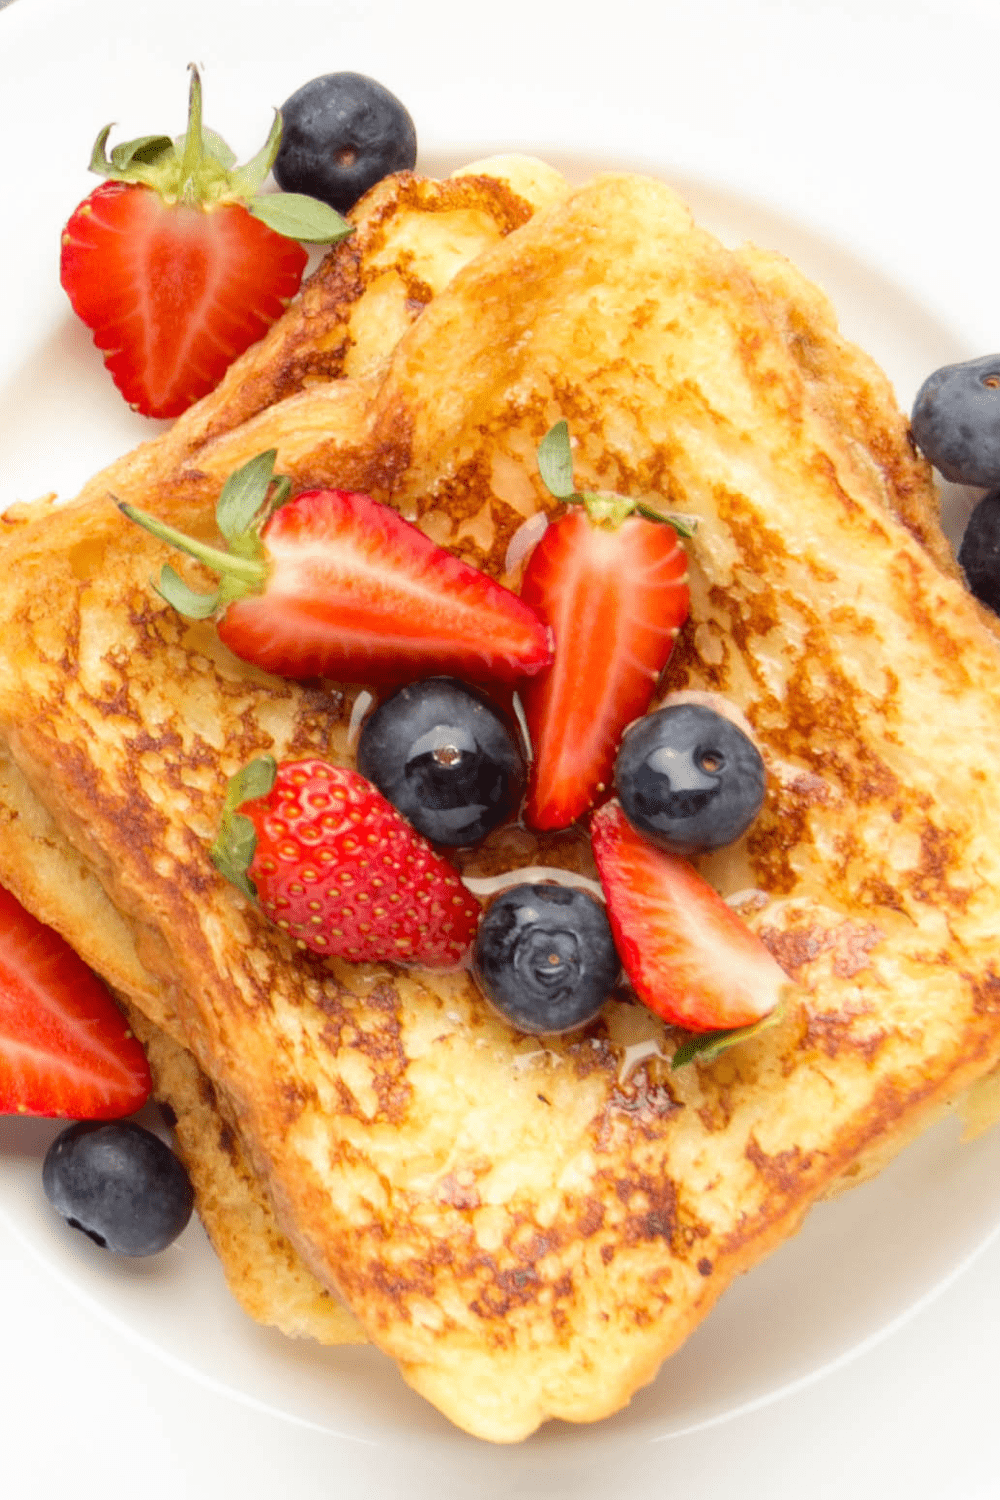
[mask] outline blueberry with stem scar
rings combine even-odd
[[[565,1032],[584,1025],[598,1014],[620,974],[620,962],[603,907],[583,890],[552,884],[523,884],[506,890],[490,907],[480,925],[473,956],[474,973],[481,990],[504,1017],[522,1031],[541,1034]]]

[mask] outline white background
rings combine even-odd
[[[938,361],[1000,348],[996,111],[1000,16],[992,0],[707,0],[593,7],[509,0],[490,8],[447,0],[320,3],[307,0],[177,0],[168,7],[130,0],[18,0],[0,15],[0,125],[11,164],[2,249],[5,315],[0,450],[3,500],[73,483],[150,431],[107,388],[84,333],[69,322],[56,284],[59,226],[92,184],[84,168],[98,127],[117,119],[121,137],[181,128],[188,61],[204,64],[208,118],[244,157],[260,144],[273,106],[313,74],[346,67],[371,74],[398,92],[413,113],[427,163],[501,148],[650,167],[728,203],[754,202],[757,222],[800,226],[806,261],[865,265],[871,304],[848,311],[909,402],[916,384],[915,348],[940,350]],[[990,1243],[967,1270],[870,1348],[767,1405],[696,1432],[656,1441],[623,1425],[611,1439],[544,1435],[518,1450],[494,1450],[436,1428],[432,1438],[402,1442],[390,1423],[371,1443],[294,1423],[193,1379],[127,1322],[109,1323],[107,1298],[84,1303],[71,1268],[60,1281],[22,1234],[34,1211],[10,1202],[31,1179],[31,1150],[13,1151],[5,1135],[9,1226],[0,1218],[0,1444],[3,1493],[23,1497],[275,1497],[407,1496],[607,1497],[634,1491],[704,1500],[767,1494],[773,1500],[894,1494],[964,1500],[1000,1496],[993,1442],[1000,1305],[1000,1244]],[[905,1221],[935,1245],[946,1227],[932,1196]],[[919,332],[899,331],[900,307],[920,309]],[[787,1337],[780,1294],[773,1304],[773,1329]],[[365,1391],[377,1422],[382,1391]],[[176,1315],[165,1289],[163,1317]]]

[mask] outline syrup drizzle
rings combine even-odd
[[[561,868],[545,866],[527,866],[488,877],[463,876],[463,883],[470,892],[479,897],[489,897],[517,885],[549,882],[584,889],[604,905],[605,899],[603,890],[599,883],[575,872]]]

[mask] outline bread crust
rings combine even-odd
[[[588,1422],[620,1408],[699,1322],[731,1280],[797,1229],[809,1207],[878,1151],[900,1142],[1000,1059],[999,860],[988,834],[1000,814],[998,648],[939,547],[929,472],[911,452],[887,387],[792,274],[722,249],[660,183],[608,175],[554,203],[469,260],[424,307],[381,364],[297,390],[226,429],[192,424],[99,477],[78,502],[15,527],[7,542],[0,727],[12,767],[130,938],[157,1003],[122,988],[187,1048],[208,1079],[288,1242],[417,1388],[458,1424],[492,1441],[520,1440],[549,1416]],[[798,987],[781,1025],[704,1067],[649,1060],[626,1080],[619,1073],[638,1008],[623,995],[587,1030],[537,1047],[490,1013],[468,977],[322,962],[298,952],[215,873],[206,857],[226,778],[257,751],[350,760],[350,691],[277,682],[229,658],[208,627],[183,623],[147,588],[163,549],[129,529],[105,497],[114,487],[181,528],[206,530],[224,473],[272,442],[296,484],[367,488],[474,562],[505,578],[510,540],[527,517],[552,505],[533,468],[536,443],[560,414],[577,437],[577,482],[658,498],[700,519],[691,559],[692,612],[663,686],[726,693],[750,720],[771,777],[763,814],[745,840],[703,863],[724,894],[757,886],[770,898],[750,919]],[[101,952],[67,907],[61,926],[101,969]],[[27,885],[14,841],[0,840],[0,876]],[[577,838],[545,848],[551,862],[580,858]],[[665,1060],[677,1037],[653,1026]]]

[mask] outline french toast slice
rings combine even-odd
[[[332,253],[268,340],[239,361],[222,387],[152,446],[158,457],[149,482],[181,462],[195,462],[198,446],[310,383],[373,369],[387,358],[399,336],[456,269],[534,211],[565,198],[569,185],[549,167],[526,157],[508,157],[470,164],[457,177],[497,179],[517,196],[515,202],[492,181],[454,188],[405,175],[382,184],[353,214],[359,230],[351,244]],[[357,1321],[312,1277],[276,1224],[264,1188],[251,1173],[234,1124],[220,1116],[213,1087],[179,1041],[148,1019],[172,1027],[159,986],[138,962],[132,935],[91,874],[69,848],[10,761],[0,761],[0,854],[24,901],[83,948],[112,984],[136,999],[129,1012],[151,1055],[156,1091],[177,1120],[178,1144],[194,1179],[198,1209],[236,1298],[258,1320],[329,1343],[363,1338]],[[884,376],[869,358],[840,337],[829,302],[784,257],[749,246],[737,251],[805,378],[812,397],[826,408],[882,487],[886,504],[902,516],[945,569],[956,566],[937,527],[935,497],[926,466],[915,456]],[[537,863],[537,850],[520,846],[502,851],[510,863]],[[17,506],[5,513],[0,542],[27,513]],[[120,485],[120,477],[101,476],[92,488]]]
[[[382,182],[350,213],[356,232],[349,242],[327,256],[272,334],[235,363],[222,385],[164,434],[97,476],[89,491],[147,492],[197,460],[198,448],[276,402],[319,382],[366,373],[385,361],[401,334],[461,265],[570,190],[561,174],[537,159],[516,155],[473,162],[441,182],[404,172]],[[233,1124],[220,1115],[212,1086],[181,1043],[164,991],[138,959],[134,937],[92,874],[66,843],[0,745],[0,862],[23,903],[66,936],[117,991],[150,1056],[155,1093],[175,1117],[178,1148],[193,1178],[198,1212],[224,1268],[230,1288],[248,1314],[289,1334],[306,1334],[324,1343],[357,1342],[365,1338],[352,1314],[312,1277],[276,1224],[264,1187],[254,1179]],[[28,520],[48,514],[56,496],[31,504],[14,503],[0,516],[0,545]]]
[[[183,626],[150,595],[145,582],[161,554],[95,498],[26,525],[9,543],[0,721],[13,763],[77,857],[96,875],[168,997],[176,1026],[235,1117],[289,1235],[415,1385],[464,1427],[499,1441],[522,1437],[547,1415],[587,1421],[617,1408],[686,1334],[732,1277],[796,1228],[808,1206],[878,1142],[912,1127],[996,1061],[1000,1044],[992,945],[997,915],[995,858],[984,832],[997,810],[990,772],[1000,743],[996,647],[964,593],[885,510],[885,496],[818,404],[738,260],[696,229],[668,190],[636,178],[603,178],[470,263],[403,337],[368,403],[321,440],[307,436],[278,460],[303,484],[350,473],[497,572],[518,524],[546,501],[534,472],[533,449],[555,415],[570,418],[582,480],[659,496],[702,519],[691,562],[696,602],[669,683],[726,691],[752,720],[773,780],[762,820],[743,844],[706,864],[723,891],[758,885],[773,898],[754,920],[802,987],[782,1026],[709,1066],[618,1081],[619,1050],[637,1008],[620,1000],[584,1035],[528,1047],[489,1013],[466,978],[323,965],[296,956],[204,861],[225,774],[256,748],[348,758],[345,700],[261,678],[223,657],[203,630]],[[176,525],[203,526],[219,482],[211,460],[245,439],[211,439],[194,470],[155,491],[159,512]],[[266,412],[250,420],[252,442],[267,430]]]

